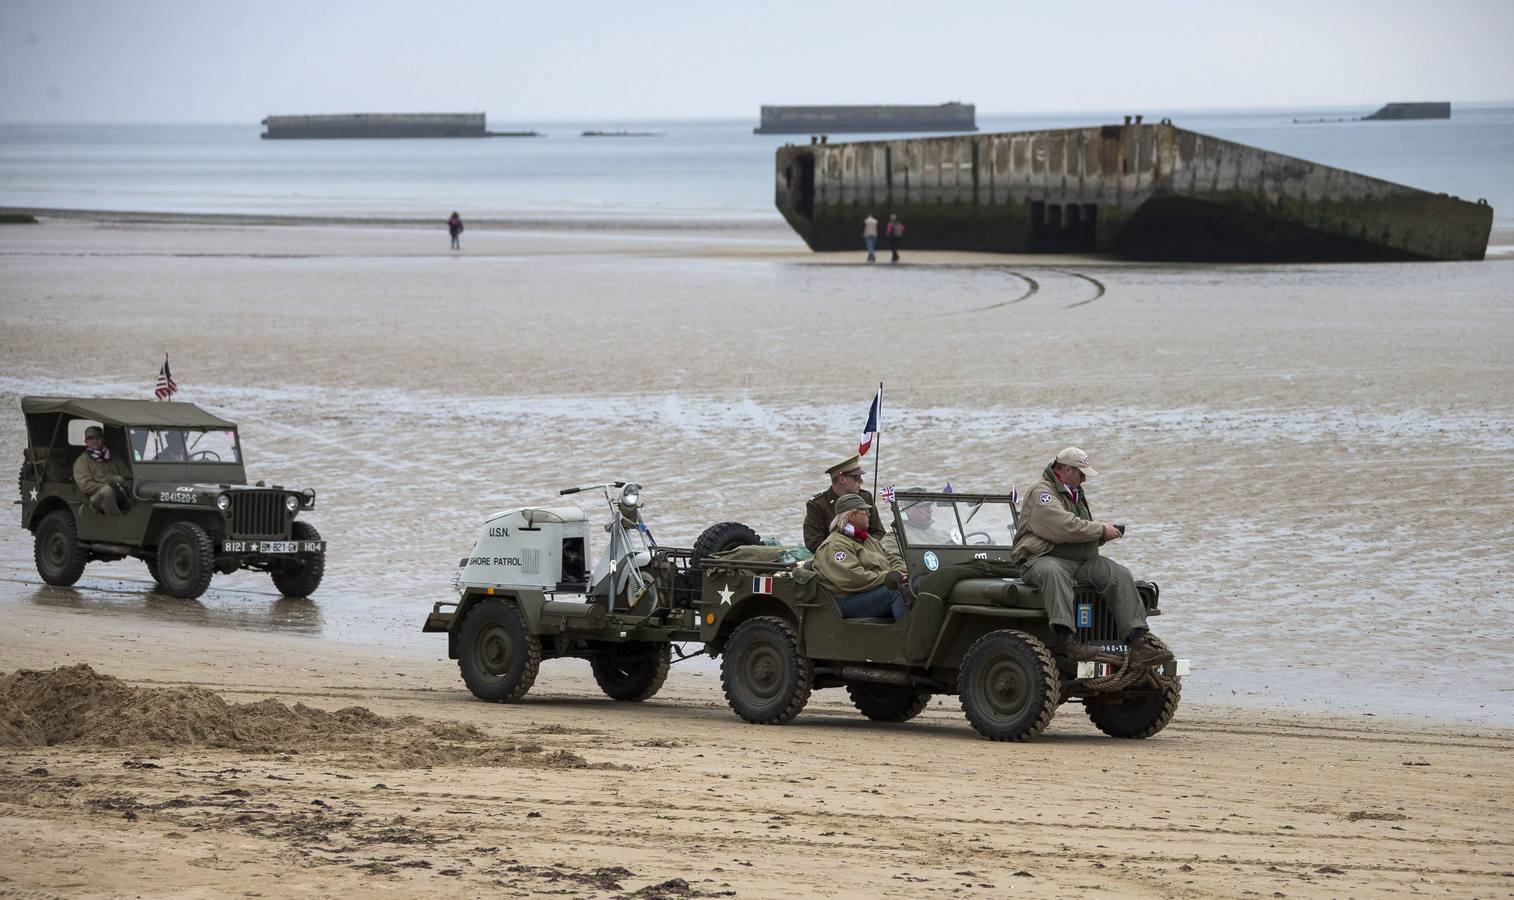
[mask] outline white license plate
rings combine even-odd
[[[299,548],[298,542],[294,541],[270,541],[261,543],[260,551],[266,553],[297,553]]]

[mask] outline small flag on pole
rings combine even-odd
[[[871,405],[863,432],[859,440],[858,451],[858,456],[864,456],[868,453],[879,430],[879,419],[881,406],[882,388],[881,384]]]
[[[894,485],[887,485],[880,490],[878,498],[881,503],[893,503],[895,500],[895,489]]]
[[[157,377],[154,392],[156,400],[165,400],[178,391],[178,387],[171,374],[167,353]]]

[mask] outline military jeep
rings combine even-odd
[[[993,740],[1027,740],[1041,733],[1061,703],[1081,701],[1094,724],[1110,736],[1148,738],[1166,726],[1177,708],[1187,660],[1131,668],[1110,613],[1095,590],[1083,585],[1076,592],[1079,634],[1102,652],[1096,661],[1076,662],[1057,656],[1039,592],[1019,579],[1008,558],[1017,512],[1012,496],[897,492],[890,505],[896,537],[916,587],[948,565],[982,562],[994,575],[961,579],[942,597],[916,591],[905,619],[845,619],[810,567],[784,560],[781,548],[762,545],[753,529],[732,521],[709,527],[689,549],[657,545],[641,516],[639,487],[618,482],[601,487],[611,508],[610,546],[591,571],[588,516],[574,507],[530,507],[499,512],[488,519],[454,582],[460,599],[436,603],[422,630],[447,633],[449,650],[474,696],[491,701],[518,701],[532,688],[542,660],[560,657],[588,658],[600,687],[613,699],[640,701],[654,695],[667,675],[673,644],[702,643],[705,653],[720,657],[722,687],[732,709],[749,723],[782,724],[797,716],[814,690],[844,686],[857,710],[875,721],[904,722],[920,714],[933,694],[957,694],[972,727]],[[1149,616],[1159,614],[1157,585],[1137,582]]]
[[[189,403],[120,399],[25,397],[20,401],[29,437],[19,475],[21,525],[34,533],[36,566],[45,583],[63,586],[75,584],[89,562],[139,558],[166,594],[190,599],[204,594],[214,573],[250,569],[268,572],[282,595],[305,598],[316,590],[323,576],[326,546],[315,527],[296,517],[315,508],[315,491],[247,484],[237,426]],[[99,513],[73,480],[73,464],[84,451],[84,432],[90,425],[103,428],[104,445],[127,474],[119,493],[122,515]]]

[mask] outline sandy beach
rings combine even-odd
[[[165,351],[187,399],[240,422],[249,475],[317,489],[316,523],[334,548],[324,584],[311,601],[285,601],[255,572],[222,577],[196,602],[156,595],[140,562],[92,564],[75,588],[45,588],[33,569],[31,534],[13,526],[0,539],[0,897],[575,894],[579,896],[1506,896],[1514,892],[1510,614],[1514,507],[1514,269],[1507,254],[1480,263],[1298,266],[1153,266],[1100,258],[908,254],[899,267],[808,253],[785,229],[597,229],[469,226],[462,253],[447,252],[445,231],[393,224],[77,215],[0,228],[0,455],[18,460],[25,440],[16,401],[26,393],[146,397]],[[646,485],[647,517],[663,543],[688,544],[709,523],[738,518],[765,535],[797,540],[804,499],[825,486],[820,470],[851,451],[877,382],[887,385],[879,483],[996,491],[1028,482],[1058,447],[1077,442],[1097,459],[1094,506],[1132,527],[1110,554],[1163,586],[1158,632],[1195,664],[1174,724],[1149,742],[1112,741],[1067,705],[1037,742],[1004,746],[979,739],[949,696],[904,726],[870,724],[836,691],[820,692],[789,727],[746,726],[725,706],[715,662],[690,660],[644,705],[605,700],[582,663],[549,662],[525,703],[498,707],[470,699],[440,638],[418,630],[488,511],[552,500],[560,487],[625,476]]]

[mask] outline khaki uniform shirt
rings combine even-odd
[[[885,548],[878,538],[870,533],[867,542],[860,542],[840,531],[830,533],[820,544],[812,565],[824,587],[836,596],[848,596],[882,586],[888,573],[904,570],[904,563],[898,555]]]
[[[839,496],[834,491],[831,487],[807,501],[803,529],[804,547],[814,553],[830,531],[831,523],[835,515],[834,506]],[[886,532],[874,502],[872,494],[865,490],[859,490],[859,494],[869,505],[869,533],[881,538]]]
[[[1048,554],[1068,559],[1083,560],[1097,556],[1103,533],[1103,524],[1093,521],[1087,504],[1086,485],[1078,490],[1078,499],[1074,500],[1069,490],[1057,479],[1048,465],[1041,479],[1024,494],[1010,558],[1023,563]]]
[[[87,451],[78,456],[73,467],[73,479],[81,491],[87,496],[92,497],[100,490],[115,481],[125,479],[125,469],[113,453],[110,460],[93,460]]]

